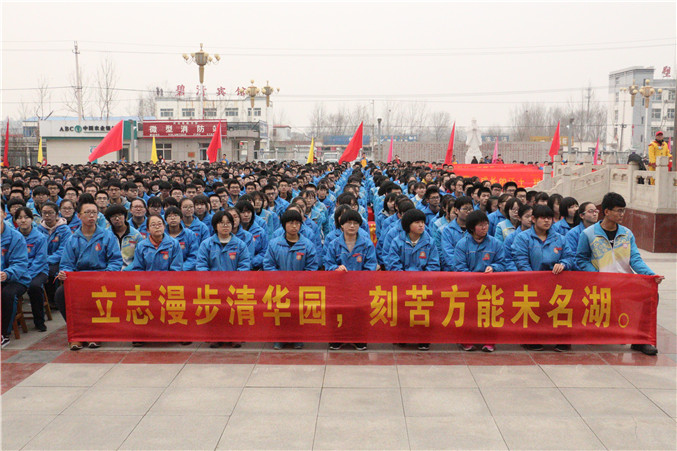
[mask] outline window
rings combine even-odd
[[[662,93],[660,92],[656,92],[655,94],[654,101],[659,102],[662,100]]]
[[[217,115],[217,109],[215,108],[205,108],[204,111],[204,116],[205,118],[212,117],[216,117]]]
[[[195,109],[193,108],[182,108],[182,116],[185,117],[195,117]]]
[[[172,108],[160,108],[160,117],[170,117],[174,116],[174,109]]]
[[[254,108],[254,113],[253,115],[256,117],[261,117],[261,108]],[[252,109],[250,108],[248,108],[248,116],[250,117],[252,116]]]
[[[209,143],[200,143],[198,144],[199,148],[199,159],[204,161],[208,160],[207,154],[207,150],[209,146]]]
[[[615,110],[614,113],[614,122],[618,122],[619,113],[618,110]]]
[[[667,111],[666,118],[669,119],[674,119],[675,117],[675,109],[673,108],[668,108]]]
[[[228,117],[237,117],[238,115],[238,108],[225,108],[225,116]]]
[[[652,109],[651,118],[654,119],[660,119],[661,117],[661,110],[656,108],[654,108]]]
[[[158,158],[162,158],[165,160],[171,160],[172,158],[171,154],[171,150],[172,146],[171,143],[156,143],[157,153]]]
[[[668,96],[668,101],[674,101],[675,99],[675,91],[673,90],[669,90],[668,92],[667,90]]]

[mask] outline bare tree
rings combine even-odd
[[[430,115],[430,130],[429,130],[431,137],[434,142],[441,142],[450,137],[451,131],[452,126],[450,116],[448,112],[436,111]]]
[[[100,118],[108,120],[111,115],[111,111],[115,103],[117,94],[116,87],[118,77],[116,71],[114,64],[110,58],[106,57],[102,62],[97,71],[97,102]]]
[[[39,120],[43,120],[49,117],[54,112],[51,109],[51,93],[46,78],[42,77],[38,80],[37,99],[35,111],[35,115]]]
[[[156,116],[156,98],[159,88],[155,87],[147,87],[145,92],[139,95],[136,114],[139,120],[141,120],[145,117],[152,116]]]
[[[77,78],[75,72],[72,72],[69,76],[69,83],[71,87],[64,96],[63,102],[67,111],[78,115],[78,93]],[[82,82],[82,87],[81,91],[83,110],[83,114],[88,115],[84,112],[91,112],[91,108],[90,104],[91,100],[91,90],[87,87],[88,83],[84,80],[87,78],[83,75]]]

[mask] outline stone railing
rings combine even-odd
[[[565,165],[561,163],[561,157],[556,156],[552,170],[553,176],[547,168],[544,174],[544,178],[534,189],[576,198],[579,202],[590,201],[599,205],[604,195],[611,191],[619,193],[625,198],[628,208],[641,211],[659,214],[677,214],[677,173],[668,171],[668,157],[658,157],[656,171],[639,171],[636,163],[621,165],[602,165],[592,166],[589,155],[583,165]]]

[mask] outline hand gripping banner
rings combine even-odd
[[[570,272],[554,275],[548,272],[475,273],[427,272],[83,272],[69,273],[65,285],[69,341],[172,341],[392,342],[562,344],[609,344],[656,343],[657,285],[652,276],[604,273]]]

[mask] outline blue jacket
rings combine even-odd
[[[485,238],[481,243],[477,243],[471,234],[467,233],[456,245],[454,253],[453,265],[454,271],[461,272],[484,272],[487,267],[491,266],[495,272],[500,272],[505,270],[505,263],[503,245],[496,239],[488,235]]]
[[[42,225],[37,226],[38,230],[48,237],[48,244],[47,251],[48,255],[47,260],[48,265],[59,265],[66,243],[73,233],[65,222],[55,226],[51,231]]]
[[[590,271],[624,273],[634,273],[649,275],[655,274],[644,262],[635,243],[634,236],[630,230],[623,226],[619,225],[612,247],[602,227],[601,221],[583,230],[579,238],[576,259],[577,266],[583,271]]]
[[[334,228],[326,237],[323,248],[323,255],[326,255],[329,249],[329,247],[338,237],[343,235],[343,230]],[[365,232],[361,227],[358,231],[358,235],[366,239],[371,241],[370,233]]]
[[[213,217],[213,213],[209,212],[208,211],[203,219],[199,219],[197,215],[194,216],[194,218],[199,220],[206,226],[207,226],[209,233],[210,231],[210,236],[214,234],[215,233],[211,222]]]
[[[488,214],[489,224],[489,230],[488,234],[491,236],[495,236],[496,229],[497,225],[506,219],[500,210],[497,210]]]
[[[113,233],[108,230],[103,229],[97,225],[95,232],[89,241],[83,236],[81,228],[78,228],[68,241],[64,250],[60,264],[60,270],[65,272],[74,271],[120,271],[122,267],[123,262],[118,242]]]
[[[251,262],[249,250],[246,244],[242,240],[231,234],[231,239],[224,246],[219,240],[216,234],[200,244],[197,257],[196,266],[196,271],[246,271],[250,270]]]
[[[327,246],[327,251],[324,256],[325,269],[328,271],[334,271],[338,266],[343,265],[350,271],[364,271],[362,270],[372,271],[376,270],[377,264],[375,249],[371,240],[358,232],[357,239],[352,251],[349,251],[345,241],[345,237],[342,233]]]
[[[299,234],[299,240],[290,247],[284,235],[274,239],[270,242],[264,259],[264,263],[263,267],[265,271],[314,271],[318,269],[321,263],[321,258],[316,256],[317,251],[313,243],[307,238]]]
[[[576,255],[579,239],[581,234],[586,227],[582,221],[575,227],[571,229],[566,233],[565,238],[565,243],[564,254],[567,259],[571,262],[572,266],[570,270],[579,270],[579,269],[576,263]]]
[[[255,221],[250,227],[247,232],[250,234],[254,245],[254,253],[252,256],[252,268],[257,269],[262,268],[266,250],[267,250],[269,242],[267,232]],[[240,229],[244,231],[241,225]]]
[[[440,271],[439,255],[436,247],[429,234],[423,233],[416,244],[412,244],[411,240],[407,233],[401,230],[401,232],[394,240],[384,257],[385,266],[388,271]]]
[[[438,213],[434,213],[430,208],[428,205],[426,205],[420,204],[422,205],[418,208],[426,215],[426,227],[431,227],[432,225],[438,217]]]
[[[38,275],[43,273],[48,275],[49,269],[47,260],[48,256],[48,239],[46,235],[38,230],[36,226],[33,226],[28,236],[24,236],[26,242],[28,258],[28,263],[27,276],[32,280]]]
[[[154,246],[149,237],[137,244],[132,264],[125,269],[128,271],[182,271],[183,255],[179,242],[165,233],[161,242],[157,248]]]
[[[286,210],[290,203],[283,199],[278,196],[275,200],[274,205],[274,210],[278,217],[282,215]]]
[[[209,238],[211,235],[208,228],[204,225],[205,224],[194,216],[192,222],[189,227],[182,222],[182,226],[190,230],[196,235],[197,241],[201,243],[203,241]]]
[[[567,222],[565,218],[563,218],[551,225],[551,231],[553,231],[563,236],[565,236],[571,228],[570,224]]]
[[[280,227],[280,223],[278,215],[274,211],[263,209],[258,217],[262,218],[265,221],[266,225],[265,229],[268,235],[269,242],[273,238],[275,231]]]
[[[182,271],[195,271],[197,255],[200,243],[197,242],[197,239],[192,231],[188,230],[182,226],[181,232],[174,238],[179,244],[182,251],[183,260]]]
[[[130,226],[134,228],[144,239],[148,236],[147,223],[146,219],[143,221],[137,226],[131,218],[128,222]]]
[[[529,229],[518,235],[513,242],[511,251],[518,271],[550,271],[556,263],[562,263],[567,271],[571,267],[571,263],[564,258],[564,237],[556,232],[549,231],[544,243],[536,234],[533,226]]]
[[[441,258],[442,267],[444,271],[455,271],[453,263],[454,261],[454,255],[455,249],[459,241],[464,237],[468,235],[467,231],[462,230],[456,219],[454,219],[442,230],[441,239],[441,247],[442,251]]]
[[[504,271],[509,272],[514,272],[518,271],[512,252],[512,248],[514,241],[518,234],[523,233],[523,231],[520,225],[512,234],[508,235],[503,243],[504,257]]]
[[[21,233],[15,229],[5,226],[0,237],[2,252],[0,270],[6,273],[8,282],[17,282],[25,286],[29,285],[31,281],[28,275],[28,256],[26,243],[25,239]]]
[[[503,243],[508,236],[515,231],[515,227],[510,220],[506,219],[497,224],[494,234],[490,234]]]

